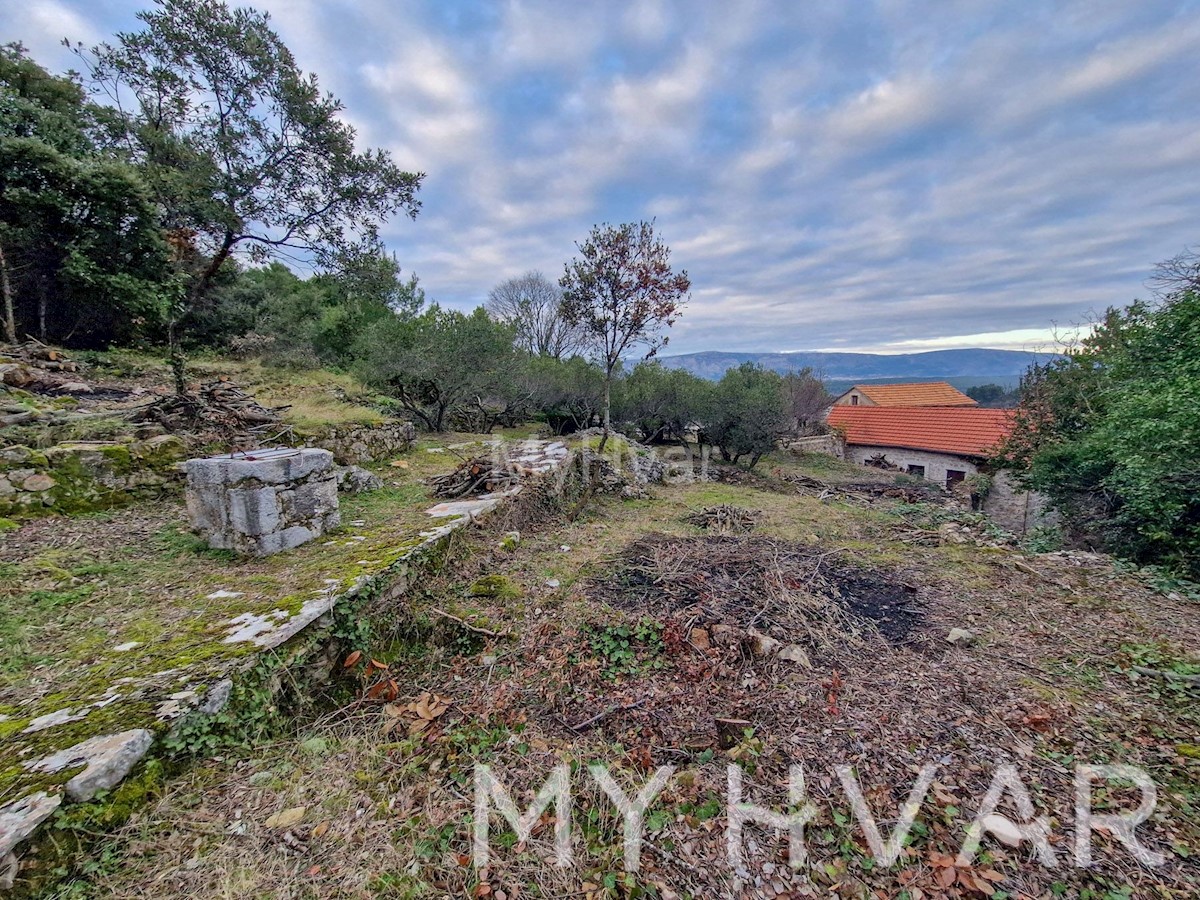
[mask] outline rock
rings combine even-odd
[[[800,646],[795,644],[791,644],[780,650],[778,655],[780,659],[797,663],[807,669],[812,670],[812,664],[806,651]]]
[[[231,695],[233,684],[231,679],[226,678],[216,683],[207,693],[203,701],[198,708],[202,714],[213,715],[221,711],[227,704]]]
[[[84,719],[90,712],[90,708],[86,707],[77,710],[67,707],[32,719],[22,733],[34,733],[64,724]]]
[[[376,490],[383,487],[383,481],[373,473],[359,466],[351,465],[337,469],[335,473],[337,479],[339,491],[346,493],[355,494]]]
[[[508,531],[503,535],[499,544],[500,549],[507,551],[515,550],[521,544],[521,535],[519,531]]]
[[[93,393],[93,388],[89,385],[83,382],[71,382],[60,385],[59,390],[68,393]]]
[[[950,521],[939,526],[938,533],[941,543],[946,544],[965,544],[970,541],[970,537],[964,533],[962,527]]]
[[[956,645],[968,646],[975,643],[977,639],[975,634],[970,630],[956,627],[951,629],[946,638],[946,642]]]
[[[153,734],[145,729],[135,729],[117,734],[95,737],[33,762],[25,763],[25,768],[46,773],[54,773],[84,764],[84,770],[70,779],[66,786],[66,794],[75,802],[83,802],[92,798],[98,791],[110,789],[120,783],[149,749],[153,741]]]
[[[560,587],[561,583],[559,579],[548,579],[545,585],[553,590],[556,590]]]
[[[58,482],[53,478],[44,474],[34,474],[24,479],[21,485],[24,490],[32,492],[40,492],[48,490],[56,486]]]
[[[10,495],[16,492],[16,488],[14,488],[8,479],[4,476],[0,476],[0,496]]]
[[[50,795],[45,792],[38,792],[26,796],[0,807],[0,857],[7,857],[19,843],[27,838],[36,830],[38,826],[53,814],[62,803],[62,795]]]
[[[712,625],[709,629],[712,643],[719,647],[724,648],[737,645],[741,640],[741,635],[738,629],[728,625],[719,623]]]
[[[36,379],[33,373],[26,365],[17,363],[0,364],[0,383],[14,387],[24,387]]]
[[[711,649],[712,645],[709,633],[707,629],[699,627],[694,627],[689,633],[689,641],[697,650],[704,651]]]
[[[996,814],[992,814],[985,817],[981,823],[984,830],[991,833],[999,842],[1009,847],[1018,847],[1022,840],[1022,835],[1018,826],[1003,816]]]
[[[747,642],[753,655],[763,657],[772,656],[779,652],[782,646],[781,642],[751,627],[747,633]]]
[[[307,810],[305,806],[288,808],[273,815],[266,820],[266,827],[271,828],[288,828],[298,824],[302,821]]]

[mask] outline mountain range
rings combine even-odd
[[[784,374],[810,367],[817,376],[830,383],[890,380],[939,380],[993,382],[1009,386],[1015,384],[1033,362],[1044,363],[1054,358],[1056,354],[981,348],[972,348],[893,354],[806,351],[766,353],[710,351],[661,357],[660,362],[666,367],[683,369],[704,378],[717,380],[729,369],[748,361]]]

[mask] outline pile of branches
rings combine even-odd
[[[265,408],[225,377],[201,385],[196,394],[170,395],[135,410],[130,419],[135,422],[159,424],[172,433],[184,432],[200,435],[232,444],[272,442],[284,436],[291,429],[282,423],[281,414],[288,406]]]
[[[505,490],[516,485],[520,479],[520,470],[514,466],[489,456],[477,456],[463,461],[454,471],[445,474],[432,476],[427,481],[434,496],[444,499],[452,499]]]
[[[942,487],[932,482],[919,481],[903,484],[873,481],[846,483],[827,482],[799,473],[780,473],[779,478],[796,487],[798,493],[815,496],[822,500],[833,498],[848,500],[868,505],[880,499],[899,500],[908,503],[944,503],[948,495]]]
[[[762,511],[747,509],[727,504],[723,504],[703,508],[683,518],[686,523],[720,534],[746,534],[753,530],[762,516]]]
[[[871,624],[891,640],[902,641],[920,616],[913,604],[915,588],[892,575],[848,563],[842,556],[846,548],[825,549],[770,537],[711,536],[686,538],[652,535],[632,543],[615,562],[612,573],[592,581],[591,595],[617,608],[684,619],[687,623],[720,623],[742,629],[758,628],[785,642],[802,642],[821,650],[855,645],[865,626]]]

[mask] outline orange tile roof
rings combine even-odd
[[[925,383],[874,384],[856,385],[854,389],[858,390],[876,404],[883,407],[972,407],[977,405],[976,401],[956,389],[945,381]]]
[[[1007,436],[1012,427],[1013,411],[1004,409],[962,408],[889,408],[854,406],[833,406],[830,411],[827,422],[845,433],[848,444],[915,449],[971,456],[985,456]]]

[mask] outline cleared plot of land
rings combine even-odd
[[[944,513],[930,506],[811,490],[766,465],[766,476],[653,489],[650,500],[601,501],[573,522],[553,521],[507,550],[483,534],[465,565],[428,585],[397,620],[397,638],[362,687],[394,678],[402,693],[391,702],[364,700],[275,742],[202,762],[102,848],[78,895],[351,897],[532,896],[1159,897],[1193,897],[1200,843],[1200,750],[1195,745],[1200,723],[1191,682],[1166,675],[1196,673],[1197,607],[1089,555],[1029,555],[937,531]],[[1167,859],[1158,869],[1142,868],[1107,832],[1094,833],[1094,868],[1071,865],[1075,765],[1121,761],[1145,768],[1159,785],[1158,808],[1137,830],[1142,843]],[[480,873],[470,863],[475,763],[489,763],[523,809],[556,763],[572,763],[574,864],[553,866],[553,812],[544,815],[525,844],[494,814],[491,864]],[[970,866],[954,860],[999,762],[1013,762],[1049,827],[1059,867],[1043,868],[1029,851],[987,839]],[[725,829],[726,765],[739,765],[752,801],[784,809],[788,767],[803,762],[817,815],[805,832],[809,861],[796,873],[788,866],[786,836],[747,825],[741,871],[728,864]],[[833,767],[852,765],[886,839],[921,765],[938,764],[938,774],[895,866],[876,866]],[[623,874],[621,819],[583,770],[591,762],[605,762],[630,794],[664,764],[677,770],[647,814],[640,873]],[[1136,807],[1137,791],[1097,784],[1095,810]],[[701,513],[716,506],[753,511],[751,516]],[[948,643],[953,628],[973,631],[973,642]],[[1000,814],[1022,821],[1008,796]],[[862,475],[839,469],[842,482]]]

